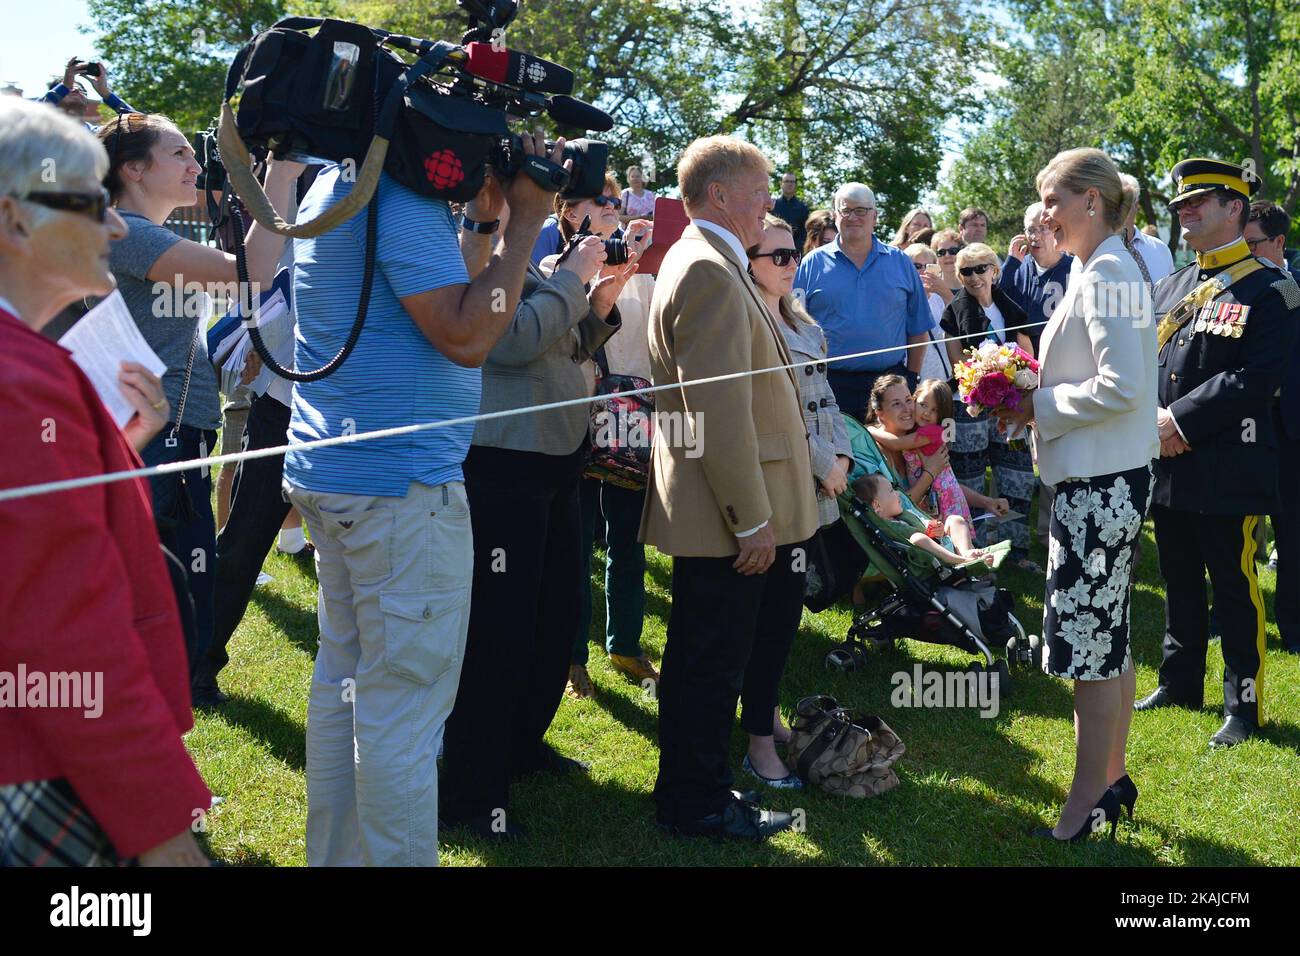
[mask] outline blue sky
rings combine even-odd
[[[6,3],[4,38],[0,43],[0,86],[15,82],[29,98],[43,93],[51,75],[61,74],[68,58],[73,55],[88,57],[94,52],[93,38],[78,32],[77,27],[90,22],[85,0],[15,0]]]

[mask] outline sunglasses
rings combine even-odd
[[[98,193],[84,193],[53,191],[34,191],[25,196],[10,193],[13,198],[22,199],[48,208],[87,215],[99,223],[105,223],[110,202],[110,194],[107,188],[101,187]]]
[[[780,267],[786,266],[792,262],[797,263],[801,260],[798,250],[788,248],[786,249],[780,249],[767,253],[756,253],[750,258],[771,258],[775,266]]]
[[[937,250],[937,254],[941,256],[948,255],[954,256],[961,251],[961,247],[945,247]]]
[[[967,277],[974,275],[983,275],[991,266],[988,264],[981,264],[972,266],[959,268],[960,275]]]
[[[622,202],[620,198],[612,197],[602,195],[593,198],[593,202],[599,207],[603,207],[608,205],[612,205],[616,211],[622,208]]]

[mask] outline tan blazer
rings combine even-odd
[[[739,553],[737,533],[768,522],[779,545],[803,542],[818,528],[816,495],[806,431],[793,372],[784,370],[655,393],[659,427],[655,431],[651,471],[640,531],[641,540],[672,556],[723,557]],[[721,237],[691,225],[665,256],[653,293],[648,330],[653,383],[659,385],[791,363],[784,339],[747,272],[747,267]]]

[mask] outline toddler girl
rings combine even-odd
[[[954,421],[953,395],[947,383],[937,379],[928,379],[921,383],[914,394],[916,426],[910,434],[897,436],[877,426],[868,426],[873,438],[883,447],[898,451],[902,454],[907,470],[906,478],[909,483],[916,482],[925,470],[922,455],[931,456],[944,444],[944,428],[940,423]],[[943,522],[959,553],[965,554],[973,548],[973,535],[970,506],[985,508],[1000,517],[1009,511],[1009,502],[1004,498],[993,499],[960,484],[949,465],[931,478],[929,511]]]

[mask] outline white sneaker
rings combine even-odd
[[[1278,567],[1278,558],[1276,548],[1271,553],[1267,565],[1269,570],[1276,572]]]
[[[273,582],[274,580],[273,576],[263,571],[259,573],[259,575],[254,586],[261,586]]]

